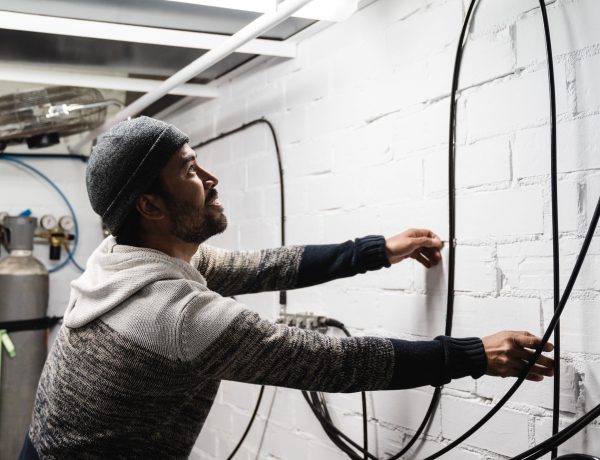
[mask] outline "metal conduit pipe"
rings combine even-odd
[[[241,29],[221,44],[206,53],[174,74],[151,91],[147,93],[119,112],[112,118],[104,122],[104,124],[92,131],[73,147],[73,151],[81,151],[86,144],[118,122],[136,115],[176,87],[185,83],[232,53],[245,44],[261,35],[290,17],[294,13],[312,0],[287,0],[279,5],[276,11],[265,13]]]

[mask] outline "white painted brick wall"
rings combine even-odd
[[[285,167],[288,242],[295,244],[337,242],[374,232],[390,235],[411,226],[429,227],[448,240],[447,161],[449,95],[455,46],[468,0],[379,0],[348,19],[300,43],[295,61],[265,63],[220,85],[224,97],[185,109],[169,118],[199,141],[263,115],[276,124]],[[539,4],[537,0],[485,0],[480,3],[465,52],[459,104],[457,167],[457,261],[455,334],[482,336],[503,328],[526,329],[540,335],[553,309],[548,87]],[[559,217],[561,237],[561,283],[563,290],[600,192],[600,91],[597,87],[600,49],[600,3],[596,0],[558,0],[548,3],[556,63],[558,114]],[[444,329],[447,274],[447,252],[443,265],[427,271],[411,260],[387,270],[288,293],[290,311],[314,310],[342,320],[356,333],[418,339],[439,335]],[[220,189],[231,224],[228,231],[214,240],[214,244],[245,248],[278,245],[278,204],[273,146],[263,126],[198,151],[201,162],[221,178]],[[595,239],[563,320],[563,370],[561,380],[562,427],[600,402],[600,344],[597,338],[600,255],[600,242]],[[328,440],[296,391],[278,389],[262,445],[260,441],[274,391],[269,387],[260,416],[238,458],[283,459],[344,459]],[[502,459],[526,449],[550,435],[552,379],[540,384],[526,383],[510,403],[483,430],[444,459]],[[423,458],[465,431],[500,398],[514,380],[485,377],[477,381],[466,378],[448,384],[429,433],[411,458]],[[370,444],[381,458],[398,451],[417,427],[425,411],[431,388],[371,394]],[[248,419],[257,387],[227,383],[222,390],[191,458],[223,459],[234,445]],[[360,440],[359,395],[331,396],[336,422]],[[599,453],[600,426],[597,422],[560,451]],[[277,315],[276,295],[243,296],[242,300],[268,318]]]

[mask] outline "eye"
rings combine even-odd
[[[188,168],[187,174],[195,174],[196,172],[196,170],[193,164]]]

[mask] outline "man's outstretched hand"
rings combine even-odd
[[[518,377],[526,367],[529,359],[542,339],[527,332],[519,331],[503,331],[492,335],[482,338],[487,360],[487,369],[486,374],[493,376],[508,377]],[[386,239],[386,253],[391,265],[410,257],[416,260],[428,268],[438,264],[441,260],[441,250],[444,244],[438,236],[428,229],[409,229],[402,233]],[[541,354],[536,363],[525,379],[533,381],[541,381],[546,376],[552,376],[554,372],[554,360]],[[543,351],[548,352],[552,351],[554,347],[550,342],[545,344]]]
[[[503,331],[493,335],[482,338],[483,343],[487,360],[487,369],[486,374],[493,376],[508,377],[518,377],[525,368],[530,357],[535,352],[535,348],[541,343],[541,338],[535,336],[527,332]],[[539,381],[543,380],[544,376],[552,376],[554,372],[554,360],[541,354],[535,365],[526,377],[527,380],[535,381]],[[543,350],[546,352],[552,351],[554,347],[551,343],[546,343]]]
[[[409,229],[402,233],[386,239],[386,253],[391,264],[397,263],[409,257],[415,259],[423,265],[428,268],[438,264],[442,259],[440,250],[442,249],[444,244],[438,236],[428,229]]]

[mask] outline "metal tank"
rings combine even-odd
[[[0,377],[0,457],[8,459],[17,458],[30,423],[36,390],[46,356],[46,330],[8,333],[16,349],[16,356],[10,359],[4,350],[1,362]],[[36,219],[29,217],[5,217],[2,223],[5,235],[4,239],[10,255],[0,261],[0,322],[40,318],[47,316],[49,273],[43,264],[32,256],[34,234],[36,227]]]

